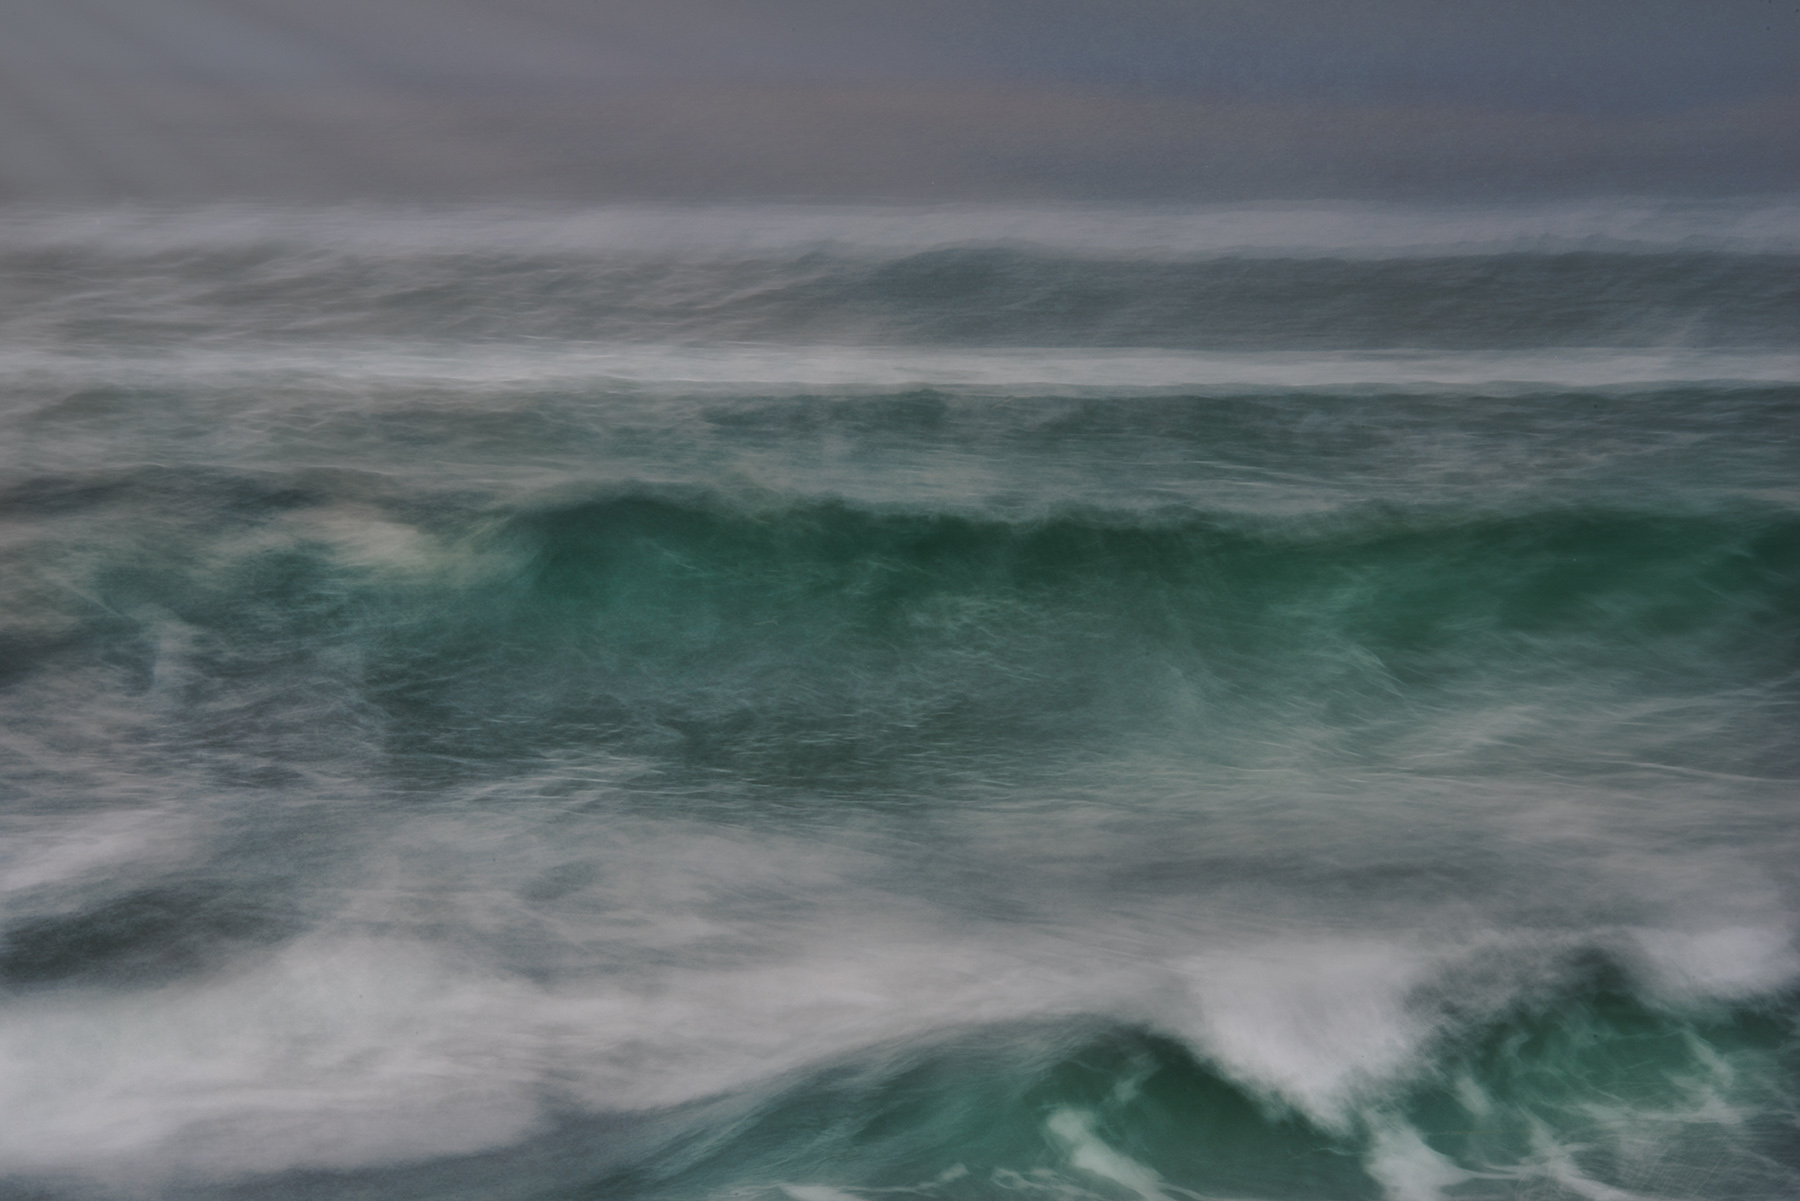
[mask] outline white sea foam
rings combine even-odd
[[[1680,1001],[1711,1000],[1729,1001],[1776,993],[1800,980],[1800,955],[1795,952],[1793,931],[1784,927],[1733,925],[1697,930],[1642,929],[1633,934],[1647,962],[1652,983],[1662,993]]]
[[[793,1201],[864,1201],[857,1195],[831,1186],[812,1184],[784,1184],[779,1185],[782,1192]]]
[[[1161,1177],[1154,1171],[1107,1145],[1094,1130],[1092,1116],[1075,1108],[1066,1107],[1054,1111],[1046,1121],[1046,1128],[1066,1150],[1071,1166],[1083,1172],[1099,1177],[1145,1201],[1169,1201],[1170,1194],[1165,1189]]]
[[[587,344],[547,342],[533,344],[342,344],[318,348],[266,345],[147,354],[100,353],[68,354],[18,349],[0,353],[0,380],[24,387],[353,387],[366,396],[391,388],[475,389],[494,399],[511,392],[576,387],[752,395],[772,390],[883,391],[919,386],[982,389],[1031,389],[1046,395],[1191,390],[1205,395],[1277,391],[1438,392],[1507,395],[1555,390],[1637,391],[1697,386],[1800,384],[1800,353],[1781,351],[1585,348],[1515,351],[1297,351],[1229,352],[1111,349],[996,348],[964,349],[849,346]]]
[[[1177,1016],[1178,1029],[1228,1073],[1260,1093],[1298,1109],[1327,1127],[1346,1128],[1359,1101],[1413,1067],[1433,1025],[1407,1007],[1408,994],[1427,976],[1428,960],[1410,948],[1386,943],[1294,941],[1194,959],[1181,967],[1196,1008],[1186,1018]]]
[[[1448,1188],[1471,1179],[1473,1174],[1463,1170],[1428,1146],[1418,1132],[1409,1126],[1389,1122],[1376,1129],[1365,1163],[1369,1174],[1383,1186],[1388,1201],[1440,1201]]]
[[[1034,246],[1065,253],[1181,259],[1230,255],[1380,257],[1586,250],[1629,251],[1690,250],[1756,254],[1800,252],[1800,202],[1790,198],[1693,201],[1617,197],[1505,207],[1345,202],[1101,206],[704,204],[578,208],[510,207],[409,208],[353,205],[299,209],[276,206],[224,205],[182,208],[136,206],[0,213],[0,248],[105,247],[119,254],[155,254],[293,246],[377,256],[457,253],[601,253],[652,256],[788,255],[819,248],[870,254],[910,253],[947,246]]]
[[[614,986],[590,983],[548,987],[488,971],[438,946],[412,941],[318,935],[224,977],[140,994],[63,994],[8,1006],[0,1021],[0,1104],[12,1117],[0,1135],[0,1171],[109,1173],[155,1165],[178,1176],[224,1176],[294,1167],[352,1167],[479,1150],[516,1142],[541,1122],[546,1096],[599,1111],[657,1108],[703,1097],[895,1037],[1083,1007],[1067,971],[997,966],[985,949],[895,942],[737,968],[683,969]]]
[[[7,1006],[0,1020],[0,1107],[11,1116],[0,1132],[0,1157],[8,1171],[112,1171],[158,1163],[209,1174],[267,1170],[295,1165],[344,1166],[467,1150],[514,1141],[538,1118],[528,1059],[518,1052],[521,985],[453,966],[426,947],[393,941],[308,939],[261,965],[220,979],[140,993],[55,995]]]
[[[116,887],[121,879],[146,876],[182,861],[202,848],[201,824],[194,814],[155,807],[111,810],[67,819],[16,818],[0,827],[0,895],[24,893],[59,886],[80,886],[104,880]]]

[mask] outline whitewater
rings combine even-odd
[[[1800,1195],[1800,202],[1755,198],[1520,205],[312,207],[240,205],[0,211],[0,1195],[64,1200],[194,1198],[1236,1201],[1759,1200]]]

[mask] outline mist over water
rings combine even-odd
[[[1763,200],[1434,208],[1350,203],[1193,208],[646,206],[601,209],[193,207],[12,211],[0,218],[0,1083],[0,1174],[10,1195],[56,1197],[1309,1199],[1786,1198],[1800,1190],[1795,710],[1800,620],[1800,208]]]

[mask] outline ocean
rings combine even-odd
[[[1800,1193],[1800,202],[1766,199],[1497,205],[316,207],[237,205],[0,210],[0,1197],[708,1201],[1233,1201],[1776,1200]]]

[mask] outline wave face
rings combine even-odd
[[[1219,1199],[1788,1198],[1800,1190],[1800,855],[1794,722],[1800,677],[1800,228],[1790,204],[1547,209],[1086,210],[118,211],[0,218],[0,779],[1,1192],[52,1198],[980,1198]]]

